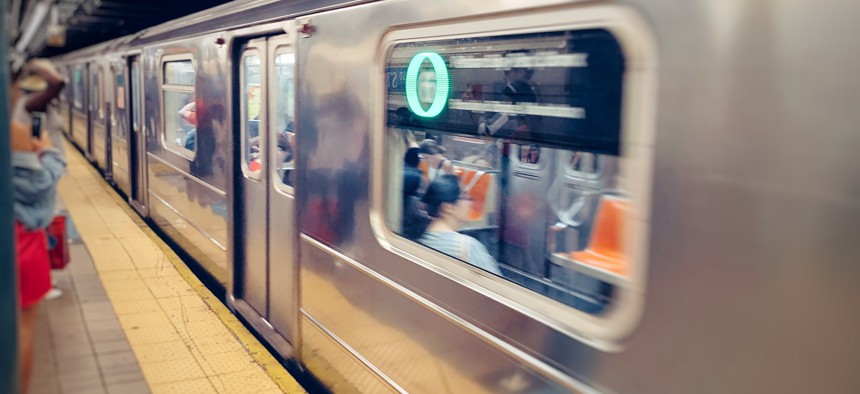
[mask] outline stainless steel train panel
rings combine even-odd
[[[148,158],[148,176],[150,213],[154,220],[159,216],[176,220],[155,221],[164,226],[176,227],[175,231],[168,231],[180,245],[184,248],[213,275],[223,284],[227,284],[227,245],[226,222],[223,216],[226,212],[226,195],[214,190],[194,177],[165,163],[159,157],[149,153]]]
[[[635,1],[629,1],[650,23],[659,43],[660,80],[656,105],[656,130],[651,243],[647,304],[639,327],[621,353],[603,363],[599,378],[618,392],[679,393],[849,392],[860,383],[860,377],[848,366],[860,364],[860,344],[854,339],[860,327],[860,316],[853,312],[860,297],[857,228],[860,218],[860,185],[857,181],[860,113],[855,109],[860,81],[850,77],[860,64],[860,42],[854,39],[860,3],[839,1],[797,2]]]
[[[301,331],[304,339],[301,351],[303,363],[312,371],[316,372],[320,381],[334,393],[394,393],[398,391],[368,365],[366,360],[360,358],[350,351],[342,341],[332,340],[333,334],[325,329],[322,324],[303,313],[301,317]]]
[[[296,208],[294,191],[292,183],[296,175],[294,165],[296,156],[300,154],[300,149],[295,144],[294,134],[301,131],[294,129],[295,119],[295,34],[268,39],[268,64],[269,84],[268,99],[269,109],[268,114],[270,179],[269,194],[269,277],[269,321],[277,332],[289,342],[294,344],[298,339],[298,258]],[[283,25],[286,31],[293,32],[296,24],[289,22]]]
[[[302,297],[304,314],[315,327],[304,331],[323,330],[347,352],[364,363],[380,379],[387,383],[390,391],[438,393],[565,392],[570,390],[535,372],[498,345],[487,341],[479,332],[483,331],[427,299],[370,270],[362,264],[332,250],[316,241],[302,237],[302,256],[307,264],[301,266],[303,284]],[[337,352],[331,351],[324,354],[305,354],[309,359],[322,359],[338,371],[355,370],[350,365],[353,361],[343,357]],[[317,342],[324,338],[308,335],[302,349],[308,351],[317,346],[330,346]],[[357,383],[375,378],[354,373],[347,375],[350,381]]]
[[[227,171],[231,147],[230,142],[228,82],[230,77],[226,49],[214,44],[219,35],[209,35],[146,48],[142,56],[144,96],[144,127],[147,155],[147,190],[151,217],[181,246],[221,283],[225,285],[229,282],[226,251],[228,246],[227,228],[228,206],[226,188],[228,181]],[[164,108],[161,84],[163,69],[163,57],[172,55],[193,59],[194,83],[192,88],[197,104],[196,151],[189,157],[168,146],[165,140],[166,116],[176,119],[179,108]]]

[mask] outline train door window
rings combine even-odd
[[[629,286],[634,263],[628,238],[635,210],[629,190],[619,187],[620,171],[609,171],[601,163],[619,160],[621,111],[625,61],[620,44],[609,30],[589,29],[394,43],[388,52],[386,102],[388,112],[384,206],[388,226],[405,239],[439,252],[439,264],[455,264],[477,272],[476,268],[588,314],[599,315],[611,309],[619,288]]]
[[[81,66],[75,66],[73,73],[73,101],[74,107],[80,110],[83,110],[83,94],[84,90],[83,73]]]
[[[261,69],[261,58],[258,50],[247,50],[242,58],[240,78],[241,88],[241,133],[242,167],[246,176],[259,180],[261,172],[261,164],[265,157],[263,150],[265,145],[260,136],[260,129],[262,102]]]
[[[600,178],[601,172],[605,164],[605,159],[599,155],[588,152],[569,152],[570,158],[566,163],[565,170],[568,176],[573,177],[596,179]]]
[[[162,80],[163,110],[162,116],[164,128],[163,143],[165,147],[188,158],[192,158],[196,149],[197,113],[197,104],[195,98],[195,71],[193,62],[189,55],[164,56],[162,66],[163,76]]]
[[[277,153],[279,166],[275,169],[279,187],[293,188],[295,180],[295,156],[296,152],[295,135],[295,78],[294,74],[295,66],[295,54],[285,52],[278,50],[274,60],[274,68],[272,86],[274,90],[274,116],[269,118],[274,120],[276,129],[278,133],[277,140]]]
[[[114,78],[114,99],[115,111],[126,111],[126,97],[127,91],[125,83],[125,77],[121,68],[112,69],[115,75]],[[118,128],[114,128],[114,132],[117,137],[123,140],[127,139],[127,127],[120,127]],[[116,117],[116,112],[112,116]]]
[[[518,145],[518,158],[521,163],[528,165],[537,165],[540,160],[540,148],[536,145]]]
[[[101,111],[100,107],[101,99],[101,82],[99,78],[92,78],[90,82],[90,103],[89,105],[90,109],[98,115]]]
[[[98,89],[98,108],[97,112],[98,114],[98,118],[101,120],[105,119],[105,104],[106,98],[105,89],[106,91],[104,72],[102,67],[98,65]]]
[[[132,122],[134,130],[139,130],[140,126],[140,114],[138,102],[139,87],[138,83],[140,70],[139,69],[139,65],[137,61],[133,61],[131,64],[131,86],[132,116]]]
[[[67,103],[69,99],[71,91],[71,86],[66,86],[62,91],[62,92],[59,96],[60,102],[65,103]],[[68,68],[66,67],[61,67],[61,72],[66,81],[70,81]]]

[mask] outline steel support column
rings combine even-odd
[[[0,52],[0,393],[20,393],[19,370],[18,331],[18,278],[14,244],[12,208],[11,176],[9,98],[9,65],[7,56],[6,15],[0,19],[0,42],[5,47]]]

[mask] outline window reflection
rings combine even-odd
[[[243,137],[243,161],[247,170],[252,173],[260,173],[263,155],[259,133],[262,98],[260,57],[256,55],[244,56],[242,74],[242,103],[243,125],[242,129]]]
[[[295,168],[295,126],[294,122],[295,112],[295,106],[294,102],[295,92],[294,69],[295,59],[292,53],[282,53],[275,56],[274,80],[272,86],[275,91],[275,102],[271,118],[274,124],[277,135],[277,178],[283,185],[294,186]]]

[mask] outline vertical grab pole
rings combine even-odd
[[[6,6],[0,21],[0,42],[4,47],[0,52],[0,393],[20,393],[19,370],[18,329],[18,276],[14,245],[11,182],[10,124],[9,109],[9,66],[7,55],[9,49],[6,34]]]

